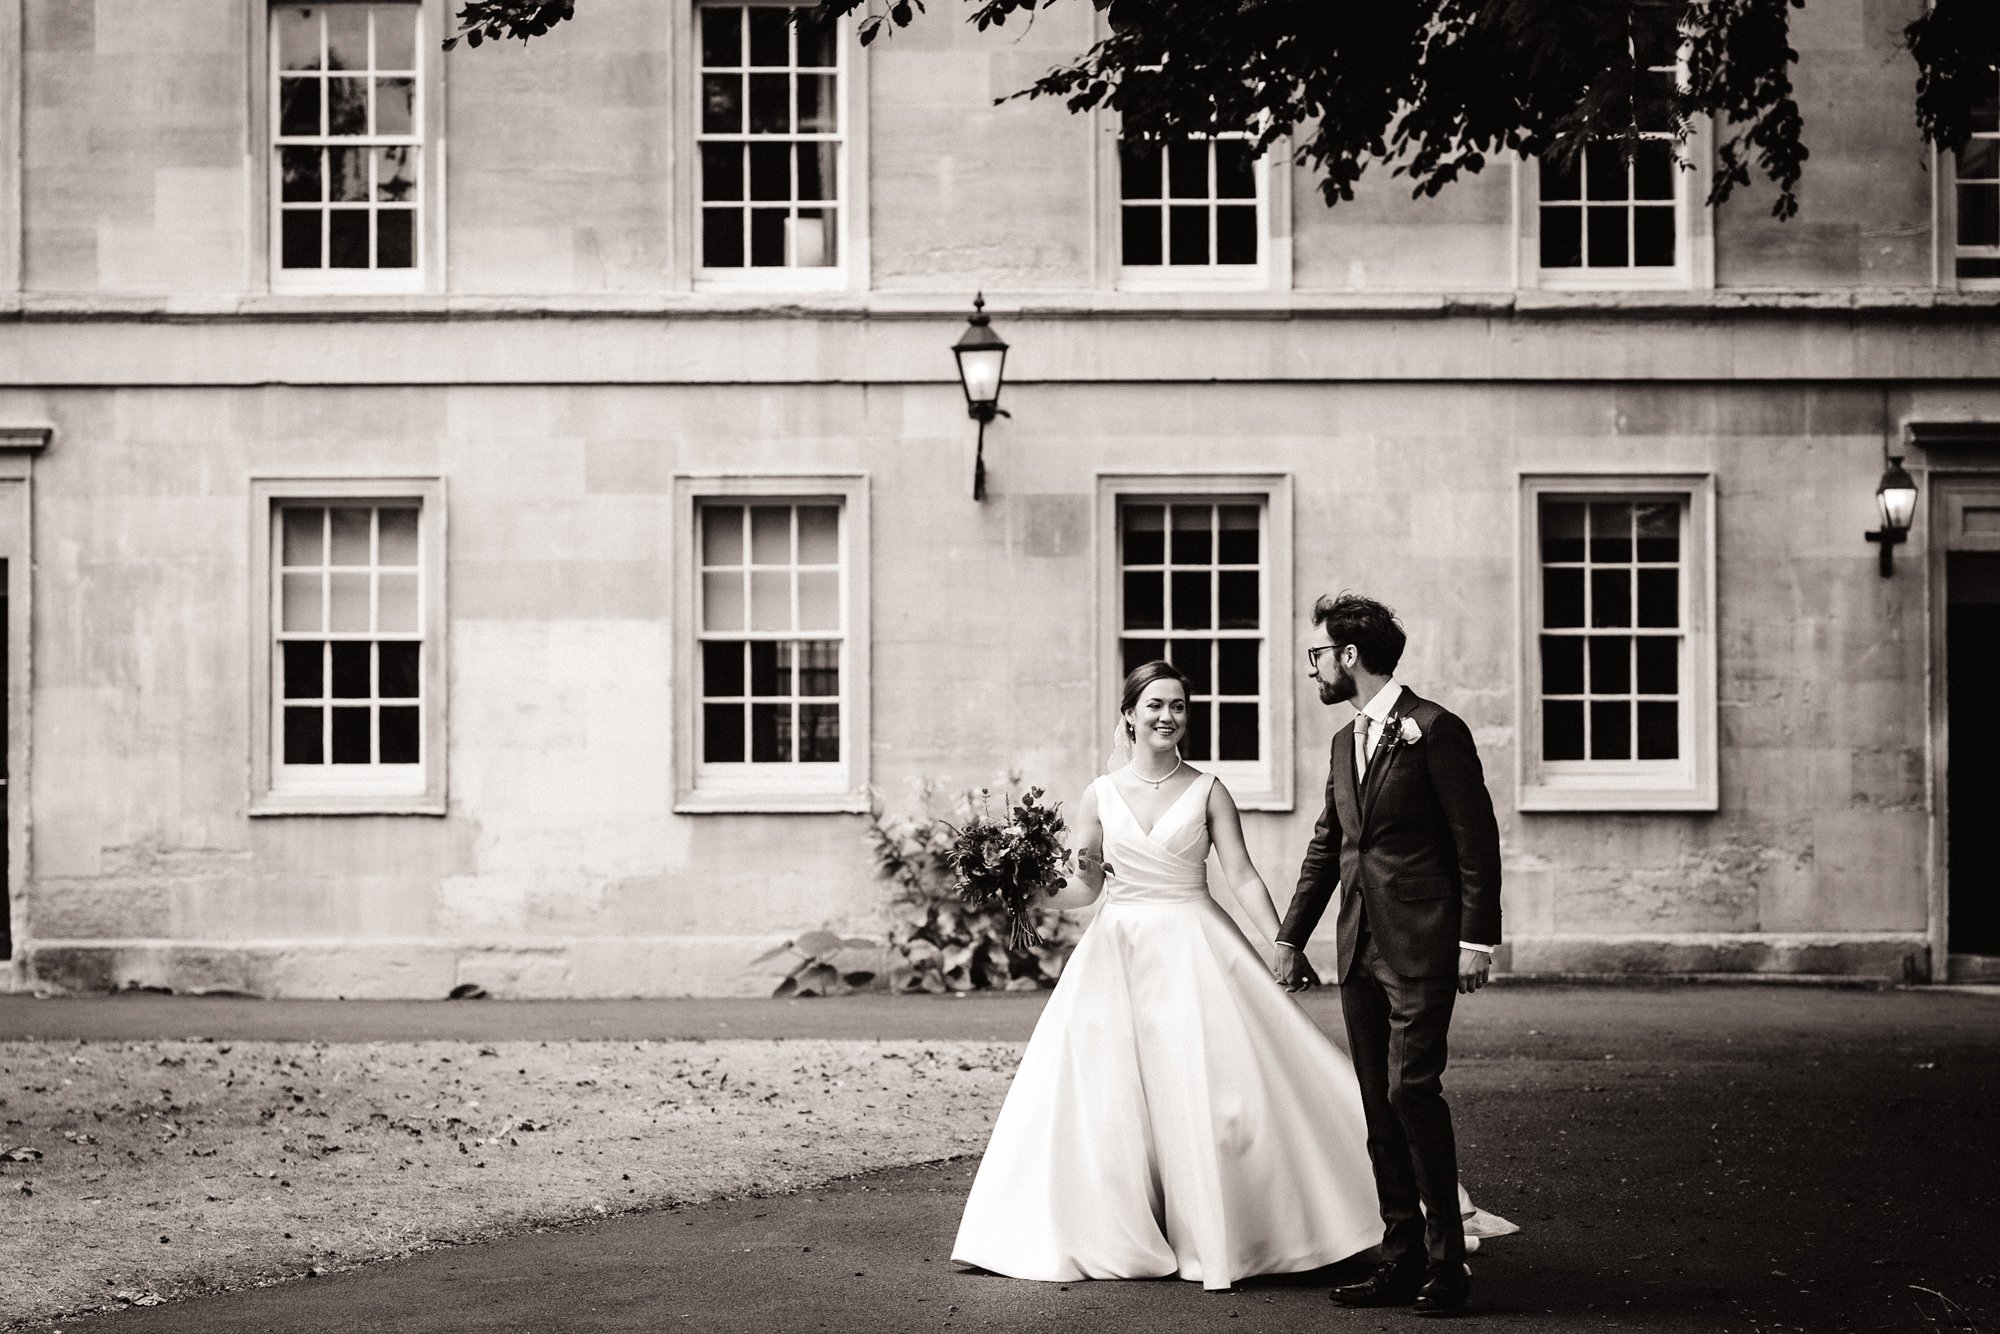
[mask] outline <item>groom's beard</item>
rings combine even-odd
[[[1329,705],[1353,700],[1358,692],[1358,683],[1344,666],[1336,666],[1331,680],[1324,677],[1319,678],[1319,693],[1322,703]]]

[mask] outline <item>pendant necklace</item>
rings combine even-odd
[[[1158,780],[1150,780],[1136,772],[1136,767],[1132,766],[1134,774],[1140,781],[1146,783],[1157,792],[1163,783],[1174,776],[1186,762],[1177,756],[1177,764]]]

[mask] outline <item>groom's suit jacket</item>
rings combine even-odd
[[[1455,975],[1460,941],[1494,946],[1501,937],[1501,861],[1496,821],[1471,732],[1455,714],[1405,689],[1391,717],[1414,719],[1422,738],[1389,746],[1387,734],[1377,745],[1364,780],[1357,780],[1354,727],[1343,727],[1334,736],[1325,804],[1278,938],[1302,947],[1315,929],[1337,887],[1345,888],[1337,920],[1337,981],[1344,981],[1356,963],[1363,916],[1386,964],[1407,977]]]

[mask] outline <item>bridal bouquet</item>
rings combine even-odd
[[[1020,951],[1043,943],[1032,923],[1038,897],[1054,894],[1065,883],[1070,857],[1062,839],[1066,831],[1059,804],[1042,804],[1043,788],[1033,786],[1017,801],[1002,801],[1002,813],[996,818],[988,807],[982,790],[980,810],[959,827],[944,857],[960,899],[972,907],[1003,907],[1009,917],[1011,946]]]

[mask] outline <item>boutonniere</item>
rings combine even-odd
[[[1415,744],[1422,739],[1423,733],[1412,716],[1393,716],[1385,722],[1381,744],[1391,748]]]

